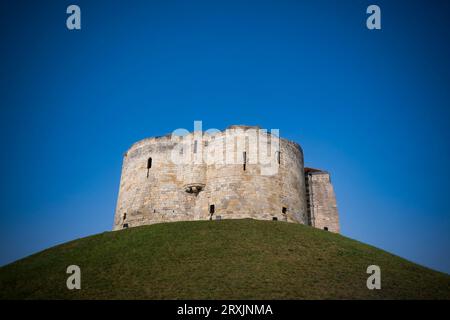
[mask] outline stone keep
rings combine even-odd
[[[148,138],[133,144],[124,156],[118,200],[114,220],[114,230],[157,223],[175,221],[235,219],[248,218],[264,220],[276,220],[304,224],[334,232],[339,232],[339,223],[335,196],[328,173],[316,169],[304,168],[303,151],[297,143],[278,137],[252,126],[231,126],[223,131],[208,132],[194,131],[183,136],[171,135]]]

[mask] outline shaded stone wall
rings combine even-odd
[[[331,183],[330,176],[328,172],[308,168],[305,171],[306,191],[307,203],[307,216],[308,224],[314,227],[325,230],[338,233],[340,232],[339,219],[335,195],[333,187]]]

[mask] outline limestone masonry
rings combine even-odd
[[[223,131],[206,132],[196,131],[182,135],[169,135],[144,139],[134,144],[124,155],[120,187],[114,222],[114,230],[162,222],[194,220],[212,220],[250,218],[264,220],[274,220],[305,224],[333,232],[339,232],[339,220],[334,191],[328,172],[304,167],[303,152],[299,145],[253,126],[232,126]]]

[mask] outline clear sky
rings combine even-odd
[[[0,2],[0,94],[1,184],[0,264],[5,264],[53,245],[111,229],[119,184],[122,156],[132,143],[145,137],[169,133],[178,128],[193,129],[193,120],[202,120],[204,128],[224,128],[232,124],[258,125],[267,129],[278,128],[282,137],[297,141],[304,148],[306,165],[328,170],[332,175],[344,235],[376,246],[421,264],[450,273],[450,165],[449,123],[450,119],[450,39],[449,1],[218,1],[171,0],[151,1],[24,1],[8,0]],[[376,3],[382,8],[382,31],[369,31],[365,25],[367,5]],[[82,14],[82,30],[69,32],[66,27],[66,9],[69,4],[79,4]]]

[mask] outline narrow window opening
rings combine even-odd
[[[246,168],[247,158],[247,154],[244,150],[243,155],[243,169],[245,172]]]
[[[277,161],[280,166],[281,163],[281,152],[279,151],[278,150],[276,154],[277,158]]]
[[[125,221],[127,216],[127,215],[125,212],[123,215],[123,221]]]
[[[276,217],[272,217],[273,222],[274,221],[278,221],[278,218]]]
[[[286,214],[287,210],[287,208],[285,207],[282,208],[282,213],[285,214]]]
[[[147,165],[147,169],[150,169],[152,166],[152,158],[150,158],[152,157],[148,158]]]
[[[197,153],[197,140],[195,140],[194,143],[194,153]]]
[[[327,231],[328,231],[328,227],[324,227],[324,230]]]
[[[149,171],[152,166],[152,159],[153,158],[149,157],[147,163],[147,179],[149,176]]]

